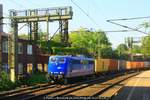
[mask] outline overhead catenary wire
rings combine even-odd
[[[142,31],[136,28],[132,28],[128,26],[120,24],[113,22],[115,20],[107,20],[107,22],[120,26],[125,28],[130,29],[134,31],[141,32],[139,33],[149,34],[147,33]]]
[[[102,31],[107,33],[114,32],[130,32],[134,30],[109,30],[111,31],[107,30],[109,31]]]
[[[22,8],[22,7],[26,9],[27,7],[19,3],[14,0],[8,0],[11,2],[17,5]]]
[[[127,20],[131,20],[144,19],[150,19],[150,16],[145,16],[147,17],[138,17],[130,18],[126,18],[114,19],[106,20],[109,21],[120,21]]]
[[[120,32],[131,32],[136,30],[110,30],[106,31],[102,31],[107,33]],[[140,29],[142,27],[137,27],[134,29]]]
[[[88,14],[76,3],[72,0],[70,1],[83,12],[95,25],[99,26],[92,17]]]
[[[92,22],[98,26],[99,26],[91,16],[88,15],[90,14],[88,14],[76,3],[72,0],[70,1],[81,10]],[[112,31],[114,30],[106,31],[102,31],[107,33],[114,32],[127,32],[132,31],[137,31],[139,29],[135,29],[133,30],[133,28],[127,28],[132,30],[116,30]],[[110,21],[112,20],[107,20]],[[125,25],[124,27],[126,27]],[[142,18],[143,18],[143,17],[142,16]],[[133,19],[133,18],[132,17],[132,19]],[[124,20],[125,20],[125,19],[124,18]]]
[[[51,41],[53,38],[60,29],[62,25],[63,27],[65,25],[65,21],[64,23],[61,23],[61,24],[57,30],[55,31],[53,35],[50,39]]]
[[[19,32],[23,27],[28,25],[28,23],[25,23],[25,24],[21,26],[18,30]]]

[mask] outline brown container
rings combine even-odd
[[[109,58],[109,62],[108,71],[117,71],[118,69],[118,60],[110,59]]]
[[[144,62],[136,62],[137,66],[137,68],[144,68]]]

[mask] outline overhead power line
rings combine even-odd
[[[116,19],[111,19],[106,21],[117,21],[130,20],[134,20],[141,19],[145,19],[150,18],[150,16],[145,16],[147,17],[140,17],[128,18]]]
[[[22,7],[26,9],[27,7],[21,4],[14,0],[8,0],[11,2],[21,7],[22,9]]]
[[[109,31],[103,31],[107,33],[114,32],[129,32],[134,30],[111,30]]]
[[[131,27],[124,25],[112,21],[118,21],[118,20],[133,20],[133,19],[143,19],[143,18],[148,18],[148,17],[136,17],[137,18],[111,19],[111,20],[107,20],[107,22],[112,23],[112,24],[118,25],[118,26],[124,27],[124,28],[130,29],[134,31],[136,31],[141,33],[148,34],[149,34],[138,29],[138,28],[131,28]],[[150,17],[149,18],[150,18]]]
[[[76,3],[72,0],[70,1],[83,12],[92,22],[98,26],[99,26],[92,17],[88,14]]]

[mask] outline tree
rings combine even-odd
[[[120,54],[127,53],[128,49],[126,45],[127,44],[119,44],[117,48],[118,53]]]
[[[61,38],[60,33],[55,34],[52,38],[52,40],[56,42],[60,42]]]
[[[111,44],[108,39],[105,33],[101,31],[94,31],[88,30],[84,28],[82,28],[76,31],[72,32],[69,34],[71,42],[72,43],[71,46],[79,48],[86,48],[90,54],[91,54],[96,57],[98,56],[98,51],[101,52],[102,50],[103,47],[107,46],[111,47]],[[101,54],[103,53],[99,53]]]
[[[118,46],[116,50],[117,54],[120,59],[127,59],[128,49],[127,45],[125,44],[122,44],[118,45]]]
[[[142,52],[141,50],[142,54],[150,56],[150,35],[147,36],[145,36],[142,40],[142,47],[141,45]]]
[[[99,49],[98,53],[99,52],[98,54],[101,54],[97,57],[106,58],[104,59],[108,58],[110,59],[111,58],[116,58],[116,56],[113,50],[112,51],[112,47],[107,45],[101,45],[103,46]]]
[[[21,39],[28,39],[29,38],[27,34],[23,33],[22,33],[17,36]]]
[[[136,54],[137,53],[141,53],[141,47],[137,45],[133,45],[133,47],[131,51],[131,52]]]
[[[139,25],[145,28],[145,32],[147,32],[147,30],[150,26],[150,22],[144,22],[141,24]]]

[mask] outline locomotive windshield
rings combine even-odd
[[[57,58],[57,61],[61,63],[64,63],[65,62],[65,58]]]
[[[55,62],[56,60],[56,58],[52,58],[51,57],[50,62]]]
[[[50,62],[54,62],[65,63],[65,58],[61,57],[52,57],[51,59],[50,57]]]

